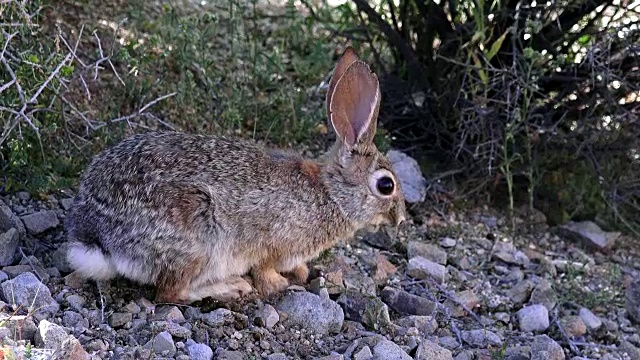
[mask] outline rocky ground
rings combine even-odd
[[[549,229],[534,220],[542,220],[540,213],[515,219],[521,233],[509,234],[504,217],[487,209],[439,216],[418,213],[401,231],[365,234],[324,254],[312,264],[310,282],[305,287],[293,286],[284,293],[269,299],[248,298],[232,303],[203,302],[192,306],[153,303],[153,289],[121,280],[100,286],[80,281],[70,274],[61,252],[64,241],[63,220],[71,202],[71,193],[39,199],[23,192],[0,197],[0,359],[299,359],[521,359],[640,359],[640,283],[640,261],[638,242],[615,233],[604,233],[592,223],[577,223]]]

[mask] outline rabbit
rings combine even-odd
[[[252,292],[266,297],[283,291],[293,282],[303,284],[308,281],[309,271],[306,264],[337,243],[352,238],[358,230],[383,225],[398,227],[406,218],[405,200],[398,180],[387,158],[379,152],[373,141],[375,133],[381,94],[377,77],[351,47],[347,47],[335,66],[328,88],[325,105],[328,117],[336,133],[335,143],[320,160],[308,160],[291,151],[266,147],[252,141],[233,137],[200,135],[180,132],[149,132],[130,136],[96,156],[81,177],[77,192],[65,221],[68,239],[66,258],[74,273],[81,278],[99,282],[121,277],[154,287],[156,302],[188,304],[207,298],[223,301],[238,299]]]

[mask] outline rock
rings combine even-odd
[[[416,360],[449,360],[453,359],[451,351],[440,346],[432,342],[425,340],[419,345],[414,358]]]
[[[360,230],[359,233],[362,234],[362,240],[366,243],[374,247],[387,250],[392,250],[396,245],[399,240],[397,236],[393,233],[386,227],[382,227],[377,231],[373,232],[364,230]]]
[[[62,345],[63,341],[67,339],[68,335],[64,327],[50,322],[45,319],[40,321],[38,328],[38,332],[36,333],[35,340],[37,346],[46,348],[47,349],[56,349]]]
[[[86,302],[85,298],[79,295],[73,294],[69,295],[66,299],[67,304],[73,309],[79,312],[83,309]]]
[[[284,296],[277,304],[276,309],[287,314],[287,322],[303,327],[308,328],[318,334],[324,334],[340,332],[344,321],[344,313],[342,308],[335,302],[329,299],[325,299],[312,293],[306,292],[296,292]]]
[[[170,322],[180,323],[184,323],[186,320],[184,316],[180,310],[177,306],[162,306],[155,309],[155,314],[152,320],[158,320]]]
[[[530,358],[532,360],[565,360],[565,355],[560,345],[546,335],[539,335],[534,338],[532,345],[531,343]]]
[[[636,323],[640,324],[640,281],[637,280],[628,286],[625,292],[625,307],[628,313],[630,320]]]
[[[206,324],[212,327],[216,327],[225,324],[225,323],[233,320],[233,314],[229,309],[220,308],[208,313],[206,313],[201,315],[201,320]]]
[[[579,311],[579,315],[589,330],[595,330],[599,329],[602,325],[602,320],[587,308],[581,308]]]
[[[245,360],[245,357],[243,353],[239,351],[231,351],[219,348],[217,348],[215,352],[216,358],[218,360]]]
[[[131,313],[122,313],[116,312],[111,315],[109,319],[109,323],[111,327],[115,328],[119,328],[132,321],[133,317]]]
[[[51,296],[49,289],[37,279],[34,274],[28,272],[19,275],[13,279],[6,281],[1,284],[3,298],[6,302],[11,303],[14,309],[21,305],[26,308],[33,309],[38,314],[48,313],[53,314],[59,310],[59,305]]]
[[[386,153],[393,169],[397,176],[406,201],[409,203],[415,203],[425,201],[427,190],[427,182],[423,176],[419,165],[416,160],[397,150],[391,150]]]
[[[412,316],[403,317],[395,321],[396,325],[406,328],[416,328],[424,335],[429,335],[434,334],[438,327],[438,323],[432,316],[428,316],[410,315]]]
[[[173,322],[159,321],[152,323],[152,328],[154,329],[156,325],[158,330],[165,330],[170,333],[174,337],[184,339],[192,338],[192,331],[181,325]]]
[[[337,303],[343,307],[345,319],[356,321],[376,330],[383,328],[388,328],[391,324],[387,305],[377,297],[369,296],[353,290],[348,290],[337,299]]]
[[[587,328],[585,324],[579,316],[568,316],[568,317],[561,319],[560,323],[562,327],[569,337],[577,338],[582,336],[586,334]]]
[[[546,279],[541,279],[540,281],[534,289],[531,294],[529,302],[531,304],[541,304],[545,306],[548,311],[552,311],[557,303],[557,297],[554,291],[550,282]]]
[[[507,295],[515,305],[520,305],[525,303],[529,298],[535,286],[533,282],[529,280],[523,280],[518,283],[507,291]]]
[[[288,360],[289,358],[283,353],[275,353],[267,356],[267,360]]]
[[[368,360],[373,358],[373,355],[370,348],[366,345],[355,354],[353,356],[353,360]]]
[[[371,278],[367,276],[363,275],[359,272],[354,272],[356,271],[345,274],[343,279],[344,285],[346,289],[352,289],[360,292],[366,294],[373,296],[377,296],[375,281]]]
[[[374,259],[375,263],[375,272],[373,276],[374,281],[380,284],[386,282],[390,275],[397,271],[397,267],[390,262],[385,256],[377,253]]]
[[[444,248],[452,248],[456,246],[457,242],[455,239],[447,237],[440,239],[439,242],[440,246]]]
[[[407,245],[407,257],[411,259],[419,256],[431,261],[442,265],[446,265],[447,261],[447,254],[445,251],[434,245],[421,242],[417,241],[410,241]]]
[[[59,203],[63,210],[68,211],[70,210],[73,204],[73,198],[65,198],[59,200]]]
[[[547,308],[542,305],[538,304],[533,304],[535,305],[530,305],[523,308],[517,312],[517,316],[519,324],[519,328],[523,331],[528,332],[541,332],[547,330],[550,324],[549,321],[549,316]]]
[[[472,311],[480,304],[480,300],[474,292],[470,290],[467,290],[456,293],[455,296],[457,303],[449,299],[445,301],[444,306],[448,308],[451,312],[454,317],[463,317],[469,315],[465,307]],[[464,305],[463,308],[460,304]]]
[[[517,250],[517,248],[511,242],[497,241],[493,247],[493,257],[498,259],[509,264],[523,265],[527,265],[530,261],[528,257],[522,252]]]
[[[494,347],[502,347],[502,341],[498,335],[488,330],[478,329],[480,330],[462,331],[461,336],[462,340],[468,344],[473,347],[484,348],[489,346]]]
[[[277,324],[280,319],[278,313],[274,307],[268,304],[267,304],[258,309],[255,315],[255,320],[260,319],[261,325],[259,326],[264,326],[268,328],[273,328]]]
[[[629,342],[623,340],[620,345],[620,350],[626,352],[630,359],[640,359],[640,349]]]
[[[31,317],[15,316],[11,316],[0,313],[0,330],[6,330],[6,336],[15,341],[23,340],[26,341],[34,342],[38,329]],[[0,337],[0,344],[2,341],[2,337]]]
[[[10,279],[14,278],[21,274],[26,273],[31,273],[33,272],[33,268],[29,265],[14,265],[10,266],[6,266],[1,270],[7,274]],[[42,272],[38,271],[41,275],[44,270],[45,269],[40,269],[38,270],[42,270]]]
[[[64,339],[59,347],[55,351],[51,356],[50,360],[88,360],[92,358],[85,350],[78,339],[73,336],[69,335]]]
[[[424,279],[431,278],[439,284],[444,283],[446,274],[446,268],[439,264],[419,256],[409,259],[407,270],[407,274],[412,277],[418,279]]]
[[[66,258],[66,250],[68,246],[68,243],[64,243],[54,251],[51,257],[51,265],[58,269],[62,273],[70,273],[74,270],[70,266]]]
[[[614,246],[617,239],[621,236],[621,232],[605,232],[596,224],[590,221],[576,222],[571,221],[556,228],[558,234],[569,239],[570,240],[582,243],[598,250],[609,250]]]
[[[30,234],[35,235],[40,234],[56,227],[61,224],[60,223],[56,214],[54,211],[46,210],[48,211],[41,211],[31,214],[20,217],[26,229]]]
[[[0,283],[1,283],[9,279],[9,277],[5,272],[1,271],[0,272]]]
[[[209,360],[213,359],[213,350],[206,344],[195,343],[187,347],[189,356],[191,360]]]
[[[0,232],[5,232],[12,228],[16,229],[20,237],[25,236],[26,232],[24,225],[20,220],[6,204],[0,199]]]
[[[388,340],[380,340],[373,348],[373,359],[378,360],[412,360],[412,358],[399,346],[393,342]]]
[[[4,233],[0,233],[0,266],[12,265],[14,261],[17,248],[19,244],[19,233],[14,227]]]
[[[425,298],[411,294],[403,290],[387,286],[382,290],[381,295],[382,300],[391,308],[400,313],[408,315],[432,315],[436,307],[435,303]]]
[[[157,355],[165,355],[171,357],[173,357],[177,351],[176,347],[171,335],[166,331],[162,331],[164,332],[159,333],[144,346],[149,349],[150,349]]]

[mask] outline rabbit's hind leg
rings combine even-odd
[[[253,289],[247,281],[241,277],[237,276],[233,276],[221,281],[206,283],[204,285],[192,284],[187,296],[189,302],[195,302],[209,297],[219,301],[230,301],[235,300],[251,292]]]
[[[251,276],[252,276],[254,285],[260,294],[267,296],[285,290],[289,285],[289,280],[277,272],[273,266],[262,266],[260,267],[254,267],[251,271]]]
[[[163,267],[155,283],[157,291],[156,294],[156,301],[170,303],[186,303],[190,302],[191,282],[200,275],[205,262],[203,257],[194,257],[183,262],[173,262],[164,266]]]

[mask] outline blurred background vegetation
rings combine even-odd
[[[491,0],[378,0],[296,0],[138,1],[110,0],[7,0],[0,2],[0,127],[0,192],[21,189],[44,194],[72,186],[92,155],[129,134],[152,129],[234,134],[315,154],[323,151],[333,138],[323,107],[325,87],[335,62],[346,45],[353,45],[379,75],[383,94],[378,142],[383,149],[395,147],[417,158],[431,183],[446,182],[453,203],[486,202],[512,210],[522,206],[541,210],[553,225],[570,220],[594,219],[606,227],[640,233],[640,130],[638,119],[640,104],[640,0]]]

